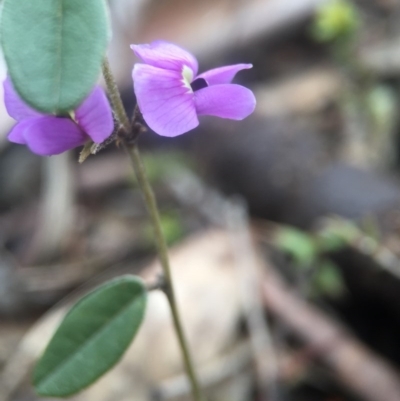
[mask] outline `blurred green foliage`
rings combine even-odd
[[[398,102],[396,93],[394,89],[387,85],[381,84],[376,84],[371,87],[365,99],[367,111],[369,116],[371,131],[373,134],[370,142],[374,149],[386,148],[385,157],[385,163],[394,164],[396,159],[396,153],[394,150],[392,137],[396,128]]]
[[[280,251],[290,256],[292,261],[291,265],[297,270],[297,274],[302,274],[308,281],[308,296],[319,296],[323,295],[337,298],[345,292],[345,284],[340,270],[331,259],[332,254],[346,248],[350,248],[371,258],[383,269],[393,273],[393,268],[384,264],[379,256],[382,248],[386,255],[392,252],[381,245],[379,228],[373,216],[368,216],[364,221],[360,221],[358,225],[351,221],[337,217],[325,218],[317,230],[310,232],[300,230],[290,226],[279,225],[274,232],[271,243]]]
[[[339,251],[345,247],[349,245],[358,238],[360,232],[358,228],[351,222],[343,220],[330,219],[328,223],[318,233],[316,239],[318,243],[318,247],[319,251],[324,253],[331,252],[335,252]]]
[[[148,178],[151,183],[154,184],[160,183],[168,177],[173,175],[176,173],[185,169],[192,169],[193,164],[187,156],[183,152],[177,151],[164,151],[160,152],[144,153],[143,160]],[[132,171],[130,178],[133,185],[137,185],[136,178]]]
[[[153,183],[160,181],[167,177],[167,176],[172,175],[176,172],[183,169],[188,169],[192,167],[190,161],[183,152],[175,151],[170,151],[168,152],[159,152],[146,154],[144,158],[144,162],[146,170],[149,180]]]
[[[314,261],[318,252],[317,245],[313,237],[307,233],[291,227],[281,227],[278,231],[274,242],[277,247],[292,258],[297,266],[308,268]]]
[[[177,242],[184,237],[184,230],[183,223],[180,217],[177,213],[169,212],[170,213],[165,213],[161,215],[161,223],[164,235],[169,246],[170,245]]]
[[[312,278],[312,287],[314,296],[326,295],[332,298],[338,298],[343,295],[345,290],[345,286],[342,275],[337,265],[331,261],[325,258],[321,263]]]
[[[168,245],[172,245],[180,240],[184,237],[185,233],[184,225],[181,218],[178,213],[172,211],[168,212],[161,213],[161,224],[164,235]],[[154,243],[154,236],[152,224],[146,223],[143,229],[143,237],[145,242],[149,244]]]
[[[359,13],[352,2],[345,0],[333,0],[324,4],[318,9],[312,28],[312,34],[315,40],[322,42],[329,42],[341,39],[346,39],[353,35],[359,27],[360,23]]]
[[[396,95],[393,89],[388,86],[382,85],[375,85],[368,94],[367,99],[367,104],[369,108],[371,115],[375,121],[378,126],[384,126],[393,119],[393,114],[396,113]]]
[[[348,245],[353,240],[358,232],[352,223],[344,224],[337,224],[334,219],[320,231],[316,233],[311,233],[287,226],[280,226],[277,230],[272,242],[278,249],[292,258],[293,266],[308,276],[309,284],[308,292],[310,296],[326,296],[334,298],[340,297],[345,292],[345,285],[339,268],[331,261],[327,255],[328,252],[336,251],[341,249]]]

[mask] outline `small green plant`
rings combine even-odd
[[[346,0],[333,0],[322,5],[318,10],[312,28],[313,37],[318,41],[323,42],[329,42],[337,40],[348,39],[356,32],[360,24],[358,12],[352,3]]]
[[[192,54],[176,45],[163,41],[132,45],[131,49],[141,61],[135,64],[132,71],[137,104],[131,121],[124,108],[118,88],[106,57],[107,48],[110,40],[110,25],[106,0],[4,0],[1,7],[0,38],[8,70],[8,76],[4,83],[5,106],[8,112],[17,122],[8,136],[10,142],[26,146],[33,152],[42,156],[53,156],[84,145],[81,161],[116,140],[129,156],[151,220],[152,233],[163,272],[163,290],[170,308],[173,323],[194,400],[199,401],[203,398],[177,306],[169,259],[167,242],[172,242],[182,235],[180,220],[171,215],[161,216],[137,144],[137,137],[150,128],[158,135],[172,137],[186,133],[199,125],[198,116],[209,115],[241,121],[255,110],[256,100],[252,91],[242,85],[230,84],[238,71],[252,68],[252,64],[238,64],[210,70],[198,75],[198,62]],[[52,397],[64,397],[72,395],[87,387],[115,365],[136,335],[145,313],[147,288],[137,277],[125,276],[104,284],[78,302],[65,317],[35,368],[33,382],[38,395]],[[173,163],[151,160],[147,164],[155,181],[176,163],[176,158]],[[102,73],[106,85],[108,98],[100,86],[96,84]]]
[[[352,236],[347,231],[348,227],[343,227],[343,231],[324,231],[316,234],[300,230],[293,227],[285,226],[280,226],[277,230],[273,238],[274,245],[282,252],[288,255],[292,260],[294,267],[309,278],[309,295],[318,296],[340,297],[344,293],[345,285],[340,270],[327,256],[327,252],[339,250],[347,245]]]

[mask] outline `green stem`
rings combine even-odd
[[[149,181],[136,143],[130,144],[123,142],[123,146],[129,155],[151,219],[155,234],[155,240],[161,265],[164,273],[165,287],[165,293],[169,303],[175,328],[182,354],[186,371],[191,384],[193,399],[196,401],[203,401],[203,398],[194,367],[190,353],[188,343],[185,336],[177,305],[168,254],[168,247],[162,230],[159,212],[154,194]],[[124,128],[126,132],[130,132],[132,128],[123,106],[119,92],[107,60],[103,62],[103,73],[112,105],[117,118]]]
[[[112,107],[115,113],[115,116],[118,121],[124,128],[128,133],[130,129],[130,123],[124,108],[118,88],[116,82],[114,78],[107,58],[103,60],[102,70],[104,78],[108,91]]]
[[[195,370],[192,361],[187,341],[184,332],[179,313],[176,301],[174,287],[168,255],[168,248],[162,231],[160,218],[155,197],[146,175],[145,169],[137,146],[133,145],[128,149],[130,158],[134,167],[140,187],[143,193],[148,210],[153,224],[159,257],[164,272],[166,288],[165,292],[169,302],[176,332],[182,352],[186,370],[191,383],[193,396],[194,400],[201,401],[202,397]]]

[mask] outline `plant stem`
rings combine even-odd
[[[112,107],[115,113],[115,116],[118,121],[124,128],[128,133],[130,129],[130,123],[127,115],[125,111],[117,85],[112,73],[112,72],[108,61],[106,57],[103,61],[102,70],[104,78],[106,84]]]
[[[150,216],[155,235],[155,240],[161,265],[164,273],[164,278],[165,282],[164,291],[170,306],[173,322],[181,350],[186,371],[191,384],[193,399],[196,401],[203,401],[203,397],[200,388],[183,328],[177,305],[168,254],[168,247],[162,230],[160,217],[155,196],[149,181],[136,143],[131,144],[124,141],[123,145],[130,158]],[[118,89],[107,60],[103,62],[103,73],[112,105],[117,119],[123,127],[125,131],[129,133],[132,127],[124,109]]]
[[[155,234],[155,238],[158,250],[159,258],[164,272],[166,285],[165,292],[169,302],[176,332],[182,352],[186,370],[191,383],[193,396],[194,400],[198,401],[202,400],[201,392],[192,361],[187,341],[183,329],[175,297],[175,293],[168,256],[168,250],[165,238],[162,232],[160,218],[155,197],[146,175],[145,169],[137,146],[133,145],[128,151],[137,176],[138,181],[144,196],[145,200],[153,225]]]

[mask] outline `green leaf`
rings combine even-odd
[[[360,17],[358,11],[352,2],[348,0],[330,0],[322,4],[317,11],[316,16],[312,30],[312,34],[317,41],[323,42],[327,42],[339,39],[349,39],[350,36],[356,32],[360,24]]]
[[[63,113],[73,110],[89,93],[98,78],[108,42],[108,17],[105,0],[4,0],[1,19],[0,31],[1,41],[10,76],[17,91],[26,102],[38,110],[48,113]]]
[[[36,365],[33,376],[33,382],[37,393],[42,396],[57,397],[65,397],[75,394],[92,383],[116,364],[130,344],[137,332],[143,318],[146,305],[147,294],[146,289],[141,280],[132,276],[123,276],[109,282],[94,290],[79,301],[66,316],[50,342],[42,357]]]
[[[313,279],[314,283],[315,290],[321,295],[325,295],[334,298],[338,298],[344,294],[345,290],[345,283],[339,268],[330,260],[324,260],[319,267]]]
[[[329,223],[318,233],[317,239],[318,245],[321,251],[326,252],[335,252],[339,251],[348,246],[353,242],[360,236],[360,232],[353,222],[348,221],[344,220],[339,220],[331,219]]]
[[[281,227],[277,232],[277,234],[274,239],[275,245],[282,251],[289,254],[300,267],[309,267],[315,259],[318,251],[313,237],[307,233],[291,227]]]

